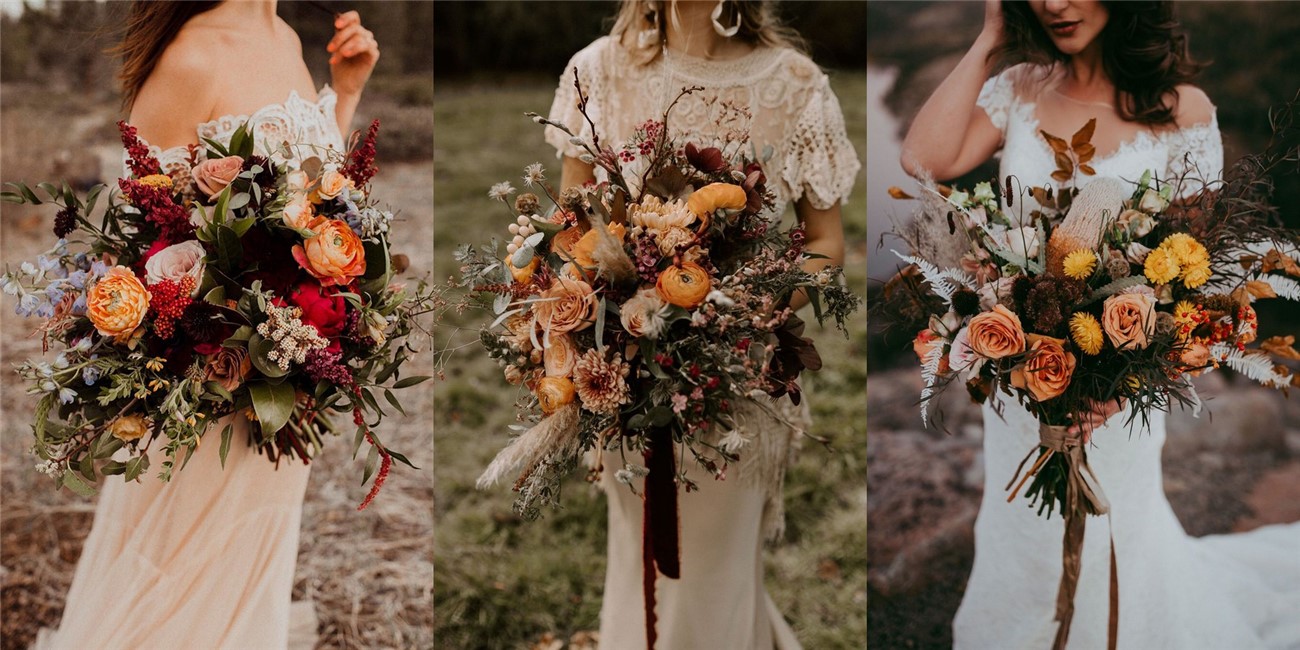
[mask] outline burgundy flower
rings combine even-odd
[[[314,281],[305,281],[296,286],[288,298],[290,303],[302,309],[301,321],[315,327],[322,337],[333,338],[342,333],[347,322],[347,302],[335,292],[324,289],[320,284]]]
[[[686,143],[685,148],[685,154],[690,164],[705,173],[716,173],[726,170],[728,166],[723,157],[721,150],[715,147],[710,147],[703,149],[699,149],[692,143]]]

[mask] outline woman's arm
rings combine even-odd
[[[796,216],[804,228],[806,236],[805,250],[825,256],[825,258],[811,259],[804,264],[804,270],[814,273],[828,266],[843,266],[845,250],[842,222],[841,207],[839,201],[826,209],[815,208],[804,196],[795,203]],[[797,310],[808,303],[806,292],[798,291],[791,298],[791,307]]]
[[[330,62],[332,79],[331,84],[338,96],[335,112],[340,131],[346,138],[363,90],[380,56],[379,48],[372,32],[362,26],[358,11],[349,11],[336,17],[334,25],[337,32],[326,48],[331,54]]]
[[[1001,141],[1001,132],[975,103],[990,71],[986,59],[1002,40],[1002,14],[999,0],[986,0],[985,24],[982,32],[958,65],[927,100],[914,119],[902,145],[901,164],[906,172],[916,178],[926,173],[938,180],[949,179],[966,173],[993,155]]]

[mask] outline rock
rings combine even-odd
[[[1242,384],[1236,384],[1219,390],[1198,390],[1206,406],[1199,418],[1194,418],[1188,410],[1174,410],[1168,417],[1168,440],[1166,444],[1171,453],[1187,453],[1205,450],[1230,452],[1263,451],[1286,452],[1286,444],[1283,411],[1279,396],[1257,386]]]
[[[887,567],[879,571],[869,571],[868,578],[869,586],[887,597],[914,594],[926,588],[934,577],[933,565],[949,558],[974,555],[973,529],[978,506],[968,504],[957,513],[937,522],[938,526],[934,533],[917,544],[910,545],[896,555]]]

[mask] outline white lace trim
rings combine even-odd
[[[321,89],[315,102],[306,100],[295,90],[291,90],[286,101],[265,106],[249,115],[227,115],[196,125],[196,134],[201,144],[205,138],[226,144],[241,125],[248,123],[254,133],[257,153],[294,166],[313,156],[319,156],[321,148],[342,150],[345,146],[337,125],[335,110],[338,95],[327,85]],[[158,159],[165,174],[189,168],[192,163],[204,158],[205,145],[199,144],[197,153],[192,157],[190,144],[165,149],[150,145],[150,153]]]
[[[669,51],[648,64],[638,65],[624,48],[609,36],[597,40],[574,56],[561,75],[549,118],[562,123],[590,142],[592,132],[577,108],[577,94],[573,81],[573,68],[578,70],[585,94],[589,97],[588,113],[601,130],[602,143],[614,145],[630,137],[639,123],[658,118],[684,87],[702,85],[706,90],[681,99],[669,117],[669,127],[677,135],[703,146],[719,143],[729,131],[747,131],[758,154],[770,145],[774,156],[765,163],[770,188],[776,193],[780,206],[807,196],[815,207],[825,209],[849,194],[860,167],[856,151],[845,133],[842,111],[825,75],[809,58],[790,49],[762,47],[739,59],[714,61]],[[568,141],[570,136],[550,126],[544,136],[560,156],[580,157],[584,150]],[[746,108],[749,118],[721,119],[723,104]]]

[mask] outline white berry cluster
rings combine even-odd
[[[325,349],[329,344],[328,340],[320,336],[315,327],[303,323],[300,319],[301,309],[297,307],[284,307],[268,306],[267,311],[268,320],[256,326],[258,334],[274,342],[274,348],[268,353],[267,358],[278,365],[283,370],[288,371],[291,364],[304,364],[307,356],[312,351]]]
[[[509,232],[515,236],[507,246],[507,252],[513,255],[518,249],[523,247],[526,239],[530,236],[537,232],[534,220],[534,218],[526,215],[519,215],[516,221],[508,226]]]

